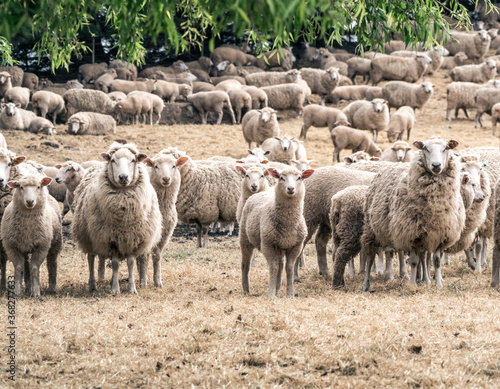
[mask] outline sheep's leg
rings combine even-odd
[[[20,295],[21,293],[22,280],[23,276],[22,277],[24,266],[24,258],[21,256],[16,256],[16,258],[11,259],[14,265],[15,271],[15,281],[14,292],[16,295]]]
[[[340,244],[336,249],[334,253],[333,276],[332,285],[332,289],[337,289],[341,288],[345,286],[345,281],[344,277],[346,264],[349,263],[349,272],[350,277],[354,277],[354,261],[353,259],[359,250],[359,245],[357,248],[349,243],[347,244]]]
[[[374,134],[374,142],[377,143],[378,143],[378,131],[372,131]]]
[[[223,115],[223,111],[222,108],[220,112],[218,112],[217,126],[218,125],[220,125],[222,121]],[[234,122],[233,123],[234,125]]]
[[[497,121],[498,120],[494,119],[492,121],[492,135],[495,136],[496,126]]]
[[[445,253],[443,255],[443,265],[449,265],[449,254]]]
[[[229,105],[228,110],[229,112],[231,117],[232,123],[233,125],[237,123],[236,122],[234,112],[233,110]]]
[[[31,292],[31,288],[32,282],[31,284],[30,265],[27,253],[25,256],[24,254],[24,274],[25,292],[28,294],[32,293]]]
[[[265,257],[267,261],[269,269],[269,284],[268,295],[272,296],[276,296],[278,288],[277,287],[277,282],[278,278],[279,268],[283,266],[283,260],[281,257],[281,253],[277,253],[274,249],[264,246],[262,249],[262,253]]]
[[[340,158],[339,157],[341,150],[342,149],[335,148],[333,155],[333,164],[340,162]]]
[[[327,245],[332,233],[331,228],[327,225],[321,225],[316,235],[315,242],[317,254],[317,258],[319,269],[320,275],[328,276],[327,251]]]
[[[465,256],[466,254],[466,259],[469,266],[472,270],[475,270],[475,265],[474,250],[473,245],[474,247],[474,242],[472,245],[464,250]]]
[[[249,277],[250,265],[252,261],[254,250],[254,248],[249,244],[240,243],[240,247],[242,255],[242,261],[241,265],[242,275],[242,286],[244,295],[249,293]]]
[[[277,296],[279,292],[282,282],[283,269],[285,264],[285,259],[283,254],[283,257],[281,251],[280,253],[279,262],[277,275],[276,276],[276,291],[275,295]]]
[[[163,287],[163,284],[161,278],[161,261],[162,255],[161,250],[157,247],[153,249],[153,263],[154,279],[154,283],[156,287]]]
[[[325,104],[325,96],[321,96],[321,106],[324,106]]]
[[[347,277],[350,278],[354,278],[356,273],[355,272],[355,265],[354,258],[351,258],[348,263],[348,270]]]
[[[463,108],[464,113],[468,120],[469,118],[470,120],[470,116],[468,110],[465,108]]]
[[[495,244],[493,251],[492,270],[492,274],[491,287],[496,287],[499,285],[500,281],[500,247],[496,246]]]
[[[31,285],[31,293],[33,297],[40,297],[41,295],[40,290],[39,267],[41,263],[46,258],[46,252],[42,253],[33,253],[31,257],[30,265]]]
[[[139,272],[140,283],[140,287],[147,287],[147,283],[148,279],[147,271],[149,259],[149,255],[147,254],[143,254],[145,255],[138,256],[137,259],[137,265]]]
[[[409,280],[410,278],[408,274],[407,269],[404,253],[402,250],[399,250],[398,252],[400,271],[400,277],[403,278],[404,278]]]
[[[447,108],[446,113],[446,119],[447,121],[451,121],[451,108]]]
[[[197,222],[196,221],[197,237],[197,247],[200,248],[202,247],[202,227],[201,223]]]
[[[56,294],[57,276],[57,257],[60,250],[60,246],[55,247],[51,247],[48,253],[46,258],[48,274],[49,284],[48,293],[52,294]]]
[[[435,278],[436,282],[436,287],[440,289],[443,289],[442,279],[441,272],[441,255],[442,255],[440,251],[437,251],[434,255]]]
[[[128,270],[129,274],[128,283],[128,292],[133,294],[137,294],[137,290],[135,284],[134,270],[134,266],[136,261],[135,257],[131,256],[130,255],[127,259]]]
[[[362,291],[367,292],[370,290],[370,275],[371,273],[368,269],[370,269],[374,263],[375,261],[375,255],[368,255],[366,259],[366,264],[367,270],[365,272],[365,276],[364,281],[362,285]]]
[[[308,127],[304,124],[301,129],[301,130],[300,134],[299,139],[304,139],[304,140],[306,139],[307,131],[309,127]]]
[[[209,226],[205,225],[202,226],[203,242],[203,248],[208,249],[208,238]]]
[[[87,257],[89,268],[89,282],[88,280],[89,286],[89,291],[91,292],[97,290],[95,276],[94,266],[95,260],[95,256],[91,254],[88,254]]]
[[[111,282],[111,287],[112,285],[111,292],[113,294],[119,294],[120,290],[118,278],[119,266],[119,258],[117,257],[113,257],[112,260],[112,268],[113,272]]]
[[[98,277],[99,281],[103,281],[105,278],[105,274],[106,258],[101,256],[98,256]]]
[[[484,237],[486,238],[482,238],[482,242],[481,259],[481,263],[483,267],[486,267],[487,263],[487,252],[488,238]]]
[[[384,252],[382,248],[380,248],[378,252],[378,259],[376,267],[376,273],[377,275],[381,275],[384,274]]]
[[[481,273],[482,271],[482,264],[481,255],[482,243],[481,245],[482,239],[480,238],[476,241],[475,248],[475,260],[476,258],[475,265],[475,269],[474,269],[476,273]]]
[[[415,284],[417,283],[417,268],[419,264],[419,257],[416,252],[412,251],[410,253],[409,262],[411,266],[411,274],[410,283]]]
[[[294,297],[294,268],[295,262],[302,249],[302,244],[298,244],[298,245],[290,249],[286,253],[286,263],[287,289],[287,297]]]
[[[304,263],[305,265],[305,257],[304,250],[306,245],[310,240],[316,231],[316,229],[315,228],[311,226],[307,226],[308,234],[303,244],[302,250],[301,251],[298,257],[295,262],[294,275],[294,282],[301,283],[300,278],[298,274],[298,268],[300,263]]]
[[[421,254],[421,257],[420,257],[422,265],[422,275],[423,283],[424,281],[428,287],[431,283],[429,275],[429,270],[430,264],[432,257],[433,254],[429,252],[425,253],[427,254]]]
[[[389,248],[388,247],[385,251],[386,262],[385,267],[384,280],[387,282],[394,280],[394,278],[392,270],[392,262],[393,250]]]
[[[480,113],[476,113],[475,119],[475,123],[474,128],[476,128],[477,130],[479,122],[481,114]]]
[[[53,114],[53,123],[55,127],[57,119],[57,114],[55,111]]]
[[[7,285],[6,272],[8,258],[2,244],[0,242],[0,260],[1,272],[0,289],[7,289]]]
[[[361,252],[359,257],[360,261],[359,269],[358,274],[364,274],[366,270],[366,256]],[[353,260],[353,267],[354,265],[354,258]]]

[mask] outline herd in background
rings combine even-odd
[[[345,286],[344,274],[354,275],[354,257],[360,253],[359,272],[366,274],[362,289],[368,292],[372,267],[388,281],[392,280],[392,258],[397,252],[401,277],[431,284],[430,268],[434,267],[435,284],[442,289],[441,263],[449,263],[448,255],[465,251],[468,265],[479,273],[485,268],[488,239],[495,238],[491,286],[500,285],[500,207],[494,207],[500,200],[500,148],[477,148],[456,152],[458,141],[433,138],[408,144],[417,111],[428,103],[435,89],[431,82],[416,82],[443,67],[449,70],[447,119],[451,121],[451,112],[476,110],[476,127],[486,112],[492,115],[493,131],[500,116],[500,82],[495,80],[497,56],[484,58],[490,47],[498,41],[495,29],[453,33],[446,46],[424,51],[406,51],[403,42],[393,40],[385,47],[386,53],[365,53],[363,59],[345,51],[304,46],[299,54],[285,48],[283,58],[273,51],[256,58],[243,47],[224,45],[215,49],[211,55],[192,62],[177,61],[169,67],[157,66],[138,71],[134,65],[119,62],[80,65],[77,79],[59,85],[15,67],[0,68],[0,94],[4,101],[0,115],[0,129],[54,134],[56,122],[67,123],[69,135],[115,133],[117,124],[184,122],[189,121],[222,123],[225,111],[233,124],[240,123],[249,153],[238,160],[220,155],[196,161],[174,147],[167,147],[150,158],[134,145],[114,143],[101,155],[104,161],[68,162],[49,168],[9,152],[5,139],[0,137],[1,287],[7,287],[7,258],[15,265],[15,293],[21,293],[23,280],[27,292],[40,297],[39,267],[46,259],[49,272],[49,292],[56,291],[57,257],[62,248],[61,221],[70,209],[73,213],[71,236],[88,258],[90,291],[97,289],[94,258],[98,257],[98,280],[104,280],[107,259],[112,261],[111,292],[120,293],[118,276],[119,262],[126,259],[128,270],[128,292],[137,293],[133,271],[137,263],[140,286],[147,286],[147,268],[151,252],[155,287],[162,287],[161,266],[163,253],[178,221],[197,225],[197,247],[207,248],[209,228],[232,228],[238,222],[242,264],[243,293],[249,293],[249,273],[256,248],[265,256],[270,269],[269,295],[277,295],[285,267],[288,297],[294,296],[294,283],[300,281],[299,268],[305,265],[303,246],[314,237],[319,273],[328,277],[327,243],[333,238],[333,289]],[[310,127],[328,127],[334,147],[333,165],[311,169],[304,144]],[[277,113],[289,109],[304,119],[299,139],[281,133]],[[377,144],[381,130],[393,145],[384,151]],[[340,152],[346,148],[354,153],[340,161]],[[344,109],[324,105],[350,101]],[[373,85],[354,85],[362,78]],[[62,216],[56,200],[65,203]],[[309,104],[313,94],[321,105]],[[467,58],[479,64],[464,65]]]

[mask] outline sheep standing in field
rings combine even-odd
[[[116,103],[106,94],[100,91],[85,89],[69,89],[63,96],[67,114],[67,118],[79,112],[94,112],[108,115],[113,113]]]
[[[442,289],[441,268],[441,253],[458,241],[465,222],[465,212],[460,192],[460,163],[451,150],[458,146],[458,141],[452,140],[431,139],[425,142],[416,141],[412,144],[420,150],[408,165],[400,164],[382,170],[375,178],[369,188],[365,205],[365,221],[362,239],[362,254],[366,256],[367,270],[371,268],[375,256],[380,248],[389,247],[399,250],[410,252],[411,282],[416,284],[417,266],[420,261],[425,261],[425,251],[434,253],[435,278],[437,287]],[[368,291],[370,287],[370,272],[366,271],[363,290]]]
[[[305,188],[303,181],[313,174],[315,170],[308,170],[302,173],[291,167],[280,172],[272,168],[268,169],[271,176],[278,180],[274,192],[267,191],[251,196],[247,201],[242,212],[239,238],[242,257],[242,284],[244,293],[249,294],[249,276],[250,264],[256,248],[262,252],[268,262],[270,273],[270,278],[268,294],[275,297],[280,289],[283,266],[285,262],[287,281],[287,297],[294,297],[293,287],[294,281],[294,268],[296,259],[303,248],[304,240],[307,234],[307,229],[303,213],[303,208],[305,193]]]
[[[177,100],[185,100],[187,96],[193,93],[193,89],[190,85],[184,84],[178,84],[165,81],[161,80],[155,80],[152,93],[159,96],[167,102],[173,103]]]
[[[295,110],[298,116],[302,115],[303,105],[305,101],[306,95],[304,88],[299,85],[293,84],[282,84],[280,85],[270,86],[261,88],[266,94],[268,98],[268,106],[277,110]]]
[[[13,87],[12,86],[12,77],[8,72],[4,71],[0,72],[0,99],[2,99],[7,91],[8,90]]]
[[[54,127],[53,123],[46,119],[39,117],[37,117],[31,121],[27,129],[29,132],[39,134],[53,135],[56,134],[55,125]]]
[[[481,88],[476,91],[474,98],[476,111],[475,122],[475,128],[477,128],[479,123],[482,128],[483,126],[482,120],[485,113],[491,114],[491,110],[494,105],[500,101],[500,88]]]
[[[108,69],[108,64],[104,62],[100,63],[90,64],[84,64],[79,67],[78,72],[78,81],[84,84],[90,83],[90,82],[95,80]]]
[[[243,86],[242,89],[250,95],[252,99],[252,109],[259,109],[264,108],[268,106],[268,101],[267,94],[262,90],[261,89],[254,86]]]
[[[500,81],[496,80],[492,80],[484,84],[480,84],[469,82],[452,82],[447,87],[447,103],[446,120],[451,121],[451,114],[452,110],[455,110],[455,118],[457,118],[459,110],[462,109],[469,120],[470,118],[468,109],[476,108],[475,95],[478,90],[482,88],[500,88]]]
[[[65,105],[62,96],[52,92],[42,90],[34,93],[32,97],[32,104],[34,112],[43,118],[48,114],[52,115],[53,122],[54,126],[56,124],[57,116],[63,114],[65,109]]]
[[[248,74],[245,78],[247,85],[259,87],[291,83],[295,82],[296,80],[301,79],[301,73],[297,69],[293,69],[286,72],[264,72]]]
[[[253,141],[259,146],[267,139],[280,135],[280,128],[277,119],[277,112],[271,108],[267,107],[260,110],[251,110],[245,114],[242,120],[242,129],[245,140],[249,145],[249,150]]]
[[[101,168],[89,169],[75,192],[72,235],[84,253],[88,254],[89,270],[89,290],[96,290],[94,270],[95,255],[112,259],[113,274],[110,291],[114,294],[120,293],[118,274],[120,260],[127,259],[129,273],[128,288],[129,293],[137,293],[134,278],[134,265],[137,256],[149,253],[161,238],[162,215],[159,208],[157,195],[149,180],[145,165],[140,163],[147,158],[146,154],[140,153],[135,145],[113,143],[108,151],[101,154],[106,163]]]
[[[139,96],[141,100],[143,108],[142,112],[141,112],[144,116],[144,123],[147,123],[147,118],[149,118],[149,124],[153,126],[153,116],[156,115],[156,119],[155,124],[158,124],[161,118],[161,114],[164,108],[164,103],[161,97],[155,95],[151,93],[140,91],[131,92],[128,96]]]
[[[363,81],[365,81],[369,76],[371,68],[371,60],[359,57],[354,57],[347,60],[348,70],[348,76],[354,84],[356,84],[355,79],[357,75],[363,76]]]
[[[398,139],[391,147],[384,150],[382,154],[380,159],[381,161],[396,162],[410,162],[413,155],[410,145],[406,142],[399,140]]]
[[[375,87],[380,81],[387,80],[400,80],[411,83],[417,82],[422,76],[426,70],[428,65],[432,63],[431,58],[426,55],[418,55],[413,58],[409,58],[389,56],[377,56],[372,59],[371,64],[370,80]]]
[[[349,124],[358,129],[371,131],[374,137],[374,141],[377,142],[378,138],[378,132],[386,129],[389,123],[390,119],[389,109],[387,103],[382,99],[375,99],[371,102],[362,100],[353,102],[343,109],[343,113],[345,114]]]
[[[324,105],[326,97],[330,95],[337,85],[339,77],[338,69],[332,67],[325,70],[310,68],[302,68],[300,71],[303,80],[306,81],[310,88],[312,93],[320,95],[321,99],[321,105]]]
[[[491,60],[489,60],[479,65],[468,65],[460,66],[453,68],[449,74],[453,81],[481,83],[485,83],[490,80],[494,79],[497,71],[496,62]]]
[[[110,116],[92,112],[80,112],[71,116],[68,120],[68,134],[75,135],[103,135],[116,132],[116,121]]]
[[[0,128],[6,130],[27,130],[32,120],[36,119],[36,115],[32,112],[17,108],[15,104],[11,103],[4,104],[2,103],[3,108],[0,114]]]
[[[57,265],[57,258],[62,247],[62,224],[57,201],[48,194],[47,185],[51,183],[51,178],[36,174],[21,177],[17,180],[8,182],[9,187],[14,189],[12,201],[7,207],[3,215],[0,232],[2,243],[9,259],[14,264],[15,272],[15,284],[14,291],[18,296],[21,292],[22,273],[28,271],[32,282],[26,282],[26,289],[30,291],[33,297],[40,297],[40,288],[39,269],[41,264],[46,260],[49,274],[49,293],[56,293]],[[29,265],[29,269],[25,269],[25,263]]]
[[[406,106],[402,106],[391,116],[389,124],[387,128],[387,135],[389,142],[394,142],[396,139],[400,141],[402,140],[405,130],[407,135],[407,140],[409,140],[411,131],[413,127],[416,122],[415,116],[413,108]]]
[[[115,116],[119,122],[125,122],[127,125],[130,118],[132,119],[132,124],[138,124],[141,117],[146,118],[150,114],[152,114],[153,105],[149,99],[145,99],[138,95],[131,94],[123,101],[118,101],[115,106],[114,111]]]
[[[363,100],[366,96],[366,91],[371,88],[366,85],[355,85],[351,86],[337,86],[333,91],[326,99],[327,103],[337,104],[343,100],[347,101],[358,100]]]
[[[111,83],[114,79],[118,78],[118,75],[116,69],[108,69],[107,71],[100,76],[95,80],[94,84],[97,90],[100,90],[105,93],[108,93],[108,90]]]
[[[28,88],[20,87],[12,87],[5,92],[4,97],[4,101],[7,103],[13,103],[19,108],[26,109],[30,101],[30,91]]]
[[[459,52],[463,52],[467,54],[468,58],[475,62],[482,62],[484,57],[488,50],[491,42],[491,38],[485,30],[475,32],[467,33],[468,32],[451,31],[444,47],[450,52],[450,55],[454,55]]]
[[[195,108],[200,112],[202,119],[202,124],[207,124],[208,112],[214,112],[218,114],[217,124],[220,125],[223,117],[223,109],[226,108],[230,113],[233,125],[236,121],[229,96],[226,92],[220,91],[214,91],[210,92],[201,92],[187,96],[187,100],[192,103]]]
[[[276,136],[272,138],[267,138],[262,144],[262,149],[270,152],[268,155],[268,160],[288,164],[289,164],[291,159],[296,159],[296,148],[292,142],[295,138],[286,134],[282,136]]]
[[[252,109],[252,97],[248,93],[241,89],[236,90],[229,90],[228,94],[230,98],[232,107],[236,114],[236,123],[240,124],[241,122],[242,114],[243,110],[246,113]]]
[[[344,126],[339,126],[331,130],[331,136],[334,147],[333,159],[333,163],[340,162],[339,154],[344,149],[351,149],[353,153],[360,151],[365,151],[373,156],[379,157],[382,155],[382,151],[373,141],[365,131],[355,129]]]
[[[391,81],[382,86],[382,93],[383,97],[387,102],[389,108],[395,108],[397,109],[403,106],[408,106],[414,109],[420,109],[429,101],[433,94],[435,86],[429,82],[424,82],[421,84],[412,84],[400,81]]]
[[[455,56],[449,57],[445,57],[443,58],[443,62],[441,66],[442,69],[450,69],[450,70],[457,66],[461,66],[464,65],[468,58],[466,54],[463,52],[459,52],[454,55]]]
[[[396,51],[391,53],[392,56],[406,57],[409,58],[414,57],[418,55],[427,55],[433,61],[428,65],[427,69],[424,74],[431,75],[441,68],[443,61],[443,57],[447,52],[447,50],[441,47],[437,46],[431,50],[424,52],[407,51],[407,50]]]
[[[301,129],[300,138],[302,139],[306,139],[308,129],[312,126],[317,127],[328,127],[329,131],[338,126],[349,126],[350,124],[345,113],[338,109],[334,108],[324,107],[317,105],[307,105],[303,111],[303,119],[304,123]]]
[[[235,167],[239,171],[243,178],[241,185],[241,195],[238,203],[236,217],[237,222],[240,223],[243,208],[249,197],[253,195],[269,189],[269,184],[266,178],[270,172],[262,165],[260,166],[251,166],[247,168],[240,166]]]

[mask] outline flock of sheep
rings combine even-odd
[[[493,129],[500,118],[500,82],[494,80],[499,55],[483,60],[490,47],[500,47],[495,29],[453,33],[446,46],[420,52],[404,50],[403,42],[393,41],[385,47],[388,54],[368,53],[362,58],[341,50],[332,51],[305,46],[295,55],[286,48],[282,58],[275,50],[258,58],[248,53],[245,47],[226,45],[216,48],[211,55],[192,62],[177,61],[170,67],[154,66],[138,72],[135,66],[118,61],[80,66],[77,79],[58,85],[15,67],[0,68],[1,129],[53,134],[57,122],[67,123],[69,135],[115,133],[117,124],[158,123],[163,119],[222,122],[225,111],[233,124],[240,123],[249,153],[238,160],[222,156],[195,161],[175,147],[166,148],[150,158],[133,144],[113,143],[102,155],[103,161],[68,162],[49,168],[8,151],[6,139],[0,134],[1,287],[7,288],[7,259],[15,267],[15,293],[21,293],[23,280],[27,293],[40,297],[39,267],[46,259],[49,273],[49,292],[56,292],[57,258],[62,248],[62,218],[72,210],[71,236],[88,257],[90,290],[96,290],[95,260],[98,256],[98,279],[105,279],[106,260],[112,260],[111,292],[120,293],[118,274],[120,260],[128,261],[128,292],[137,293],[133,271],[137,263],[140,286],[146,286],[149,254],[153,257],[154,286],[162,287],[161,258],[178,221],[197,225],[197,246],[207,248],[210,227],[231,230],[238,222],[242,264],[242,285],[244,293],[249,293],[249,273],[256,248],[265,256],[270,270],[269,295],[277,295],[285,266],[288,296],[294,296],[294,282],[300,281],[299,268],[305,265],[303,247],[314,236],[320,275],[328,275],[327,244],[333,238],[333,288],[343,287],[347,264],[349,276],[354,274],[354,257],[360,254],[359,271],[366,274],[362,289],[368,292],[372,267],[388,281],[393,279],[391,258],[397,252],[401,277],[430,284],[432,266],[437,287],[442,287],[441,264],[448,262],[448,255],[464,251],[469,265],[479,273],[486,264],[487,241],[495,238],[491,286],[500,285],[500,208],[500,191],[495,191],[500,173],[500,148],[477,148],[455,153],[458,141],[436,138],[413,142],[416,152],[403,139],[409,140],[416,118],[415,112],[429,102],[435,89],[431,82],[416,82],[444,66],[451,71],[446,75],[454,81],[447,86],[447,120],[451,120],[451,113],[476,108],[476,127],[486,112],[492,115]],[[311,170],[304,142],[310,127],[328,127],[334,148],[332,165]],[[290,109],[304,120],[299,139],[281,133],[277,112]],[[380,131],[386,134],[392,146],[383,152],[377,144]],[[324,106],[350,100],[344,109]],[[372,85],[355,85],[357,77],[371,81]],[[321,98],[321,105],[310,104],[312,94]],[[353,150],[351,155],[339,161],[343,149]],[[467,58],[479,63],[465,66]],[[58,202],[65,203],[62,216]]]

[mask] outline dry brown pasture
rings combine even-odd
[[[361,293],[361,276],[348,280],[346,290],[330,290],[330,281],[318,275],[313,243],[306,246],[307,261],[295,300],[286,298],[282,289],[278,298],[267,297],[268,270],[265,260],[260,253],[251,274],[251,295],[243,296],[241,288],[240,257],[237,236],[212,236],[208,250],[195,249],[194,229],[182,228],[177,231],[163,258],[163,289],[148,286],[132,296],[126,293],[126,265],[121,266],[122,295],[112,296],[107,282],[99,283],[99,292],[89,294],[87,261],[66,235],[64,249],[59,259],[58,292],[54,297],[45,293],[48,286],[46,268],[42,272],[42,298],[38,300],[23,296],[17,299],[17,369],[15,387],[22,388],[209,387],[338,387],[347,388],[500,387],[500,290],[489,288],[491,264],[482,275],[474,274],[466,265],[462,254],[452,257],[451,265],[443,269],[445,290],[413,285],[398,279],[386,285],[379,276],[373,276],[372,293]],[[70,158],[76,161],[96,159],[115,138],[134,142],[146,153],[153,154],[166,146],[178,146],[196,160],[218,154],[241,158],[247,149],[239,126],[194,125],[152,126],[118,127],[116,136],[66,136],[62,125],[57,135],[48,138],[20,132],[5,132],[5,137],[12,150],[45,164],[54,164]],[[419,112],[412,140],[438,135],[459,140],[462,147],[499,146],[500,142],[489,130],[474,130],[472,122],[463,119],[449,123],[445,121],[446,94],[444,72],[440,72],[430,80],[438,87],[429,105]],[[331,164],[332,148],[327,130],[311,128],[306,146],[314,167]],[[0,387],[12,386],[6,375],[7,339],[6,329],[1,336],[1,364]],[[298,136],[302,120],[284,119],[281,123],[282,132]],[[7,328],[7,299],[5,294],[0,297],[2,330]],[[389,147],[386,136],[382,134],[381,148]],[[43,142],[55,142],[60,148],[47,147]]]

